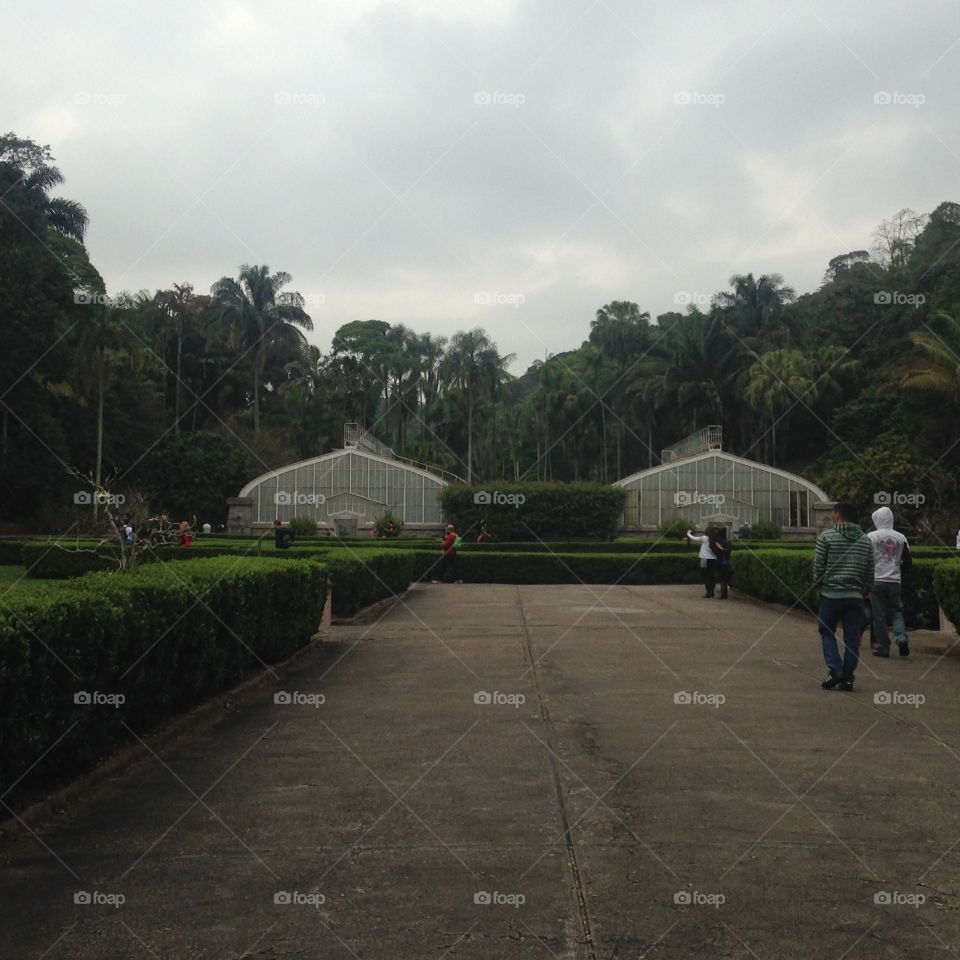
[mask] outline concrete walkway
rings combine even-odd
[[[744,600],[706,601],[691,587],[536,587],[421,585],[375,624],[333,629],[333,639],[296,671],[243,697],[216,722],[117,778],[43,830],[1,846],[0,958],[19,958],[184,958],[412,958],[726,958],[864,960],[960,956],[960,743],[957,692],[960,662],[922,653],[906,660],[866,658],[854,693],[824,692],[818,639],[810,619]]]

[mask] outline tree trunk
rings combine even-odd
[[[176,366],[175,379],[175,417],[174,431],[177,435],[180,430],[181,386],[182,338],[182,327],[178,322],[177,335]]]
[[[469,390],[467,393],[468,419],[468,439],[467,462],[467,484],[472,483],[473,453],[473,428],[472,424],[473,418],[473,402]]]
[[[102,471],[103,423],[105,385],[105,354],[101,350],[98,355],[97,364],[98,406],[97,417],[97,444],[95,470],[95,493],[93,507],[94,524],[98,520],[99,500],[99,495],[101,487]]]

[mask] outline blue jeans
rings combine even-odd
[[[872,590],[871,597],[873,616],[873,633],[879,652],[889,652],[890,646],[889,630],[887,624],[887,615],[891,613],[895,638],[898,644],[907,641],[904,622],[901,584],[897,582],[876,581]]]
[[[832,598],[821,596],[818,623],[822,641],[824,659],[831,674],[841,677],[845,680],[853,681],[855,671],[859,661],[860,635],[863,617],[864,601],[859,598]],[[841,661],[835,632],[839,622],[843,623],[844,655]]]

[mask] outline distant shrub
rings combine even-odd
[[[382,516],[377,518],[374,522],[374,529],[376,530],[378,538],[392,539],[399,538],[404,528],[404,520],[388,512]]]
[[[751,527],[750,539],[763,540],[779,540],[781,537],[781,529],[779,525],[771,521],[759,521]]]
[[[316,537],[317,529],[316,521],[312,517],[296,516],[289,521],[289,527],[296,540]]]
[[[664,539],[678,539],[684,537],[686,533],[690,528],[690,523],[681,517],[677,516],[670,518],[665,518],[658,526],[658,530]]]

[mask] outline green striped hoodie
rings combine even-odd
[[[874,565],[872,544],[859,525],[852,523],[838,523],[831,529],[823,532],[817,537],[814,566],[814,583],[822,595],[829,598],[861,598],[872,589],[874,578]]]

